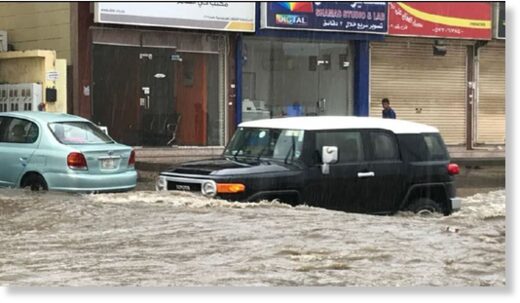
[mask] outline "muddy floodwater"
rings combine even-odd
[[[347,213],[303,206],[293,207],[276,202],[262,202],[257,204],[233,203],[208,199],[182,192],[157,193],[144,191],[119,194],[77,195],[55,193],[35,194],[22,190],[0,189],[0,285],[9,286],[309,286],[506,286],[506,265],[505,190],[498,190],[464,198],[461,211],[450,216],[419,217],[406,212],[391,216],[377,216]]]

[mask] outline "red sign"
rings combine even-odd
[[[389,35],[398,35],[428,37],[457,38],[469,39],[490,40],[492,32],[492,10],[490,2],[388,2],[388,31]]]

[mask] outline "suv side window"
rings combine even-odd
[[[374,161],[383,160],[399,160],[400,158],[396,140],[394,135],[390,133],[381,131],[370,131],[369,136],[373,154],[372,155]]]
[[[33,123],[29,121],[20,119],[13,118],[5,125],[4,130],[3,142],[14,143],[26,143],[28,144],[33,143],[37,140],[38,136],[38,127]]]
[[[407,161],[413,162],[420,161],[427,161],[428,157],[428,148],[426,144],[422,134],[400,134],[398,136],[399,144],[403,158]]]
[[[324,131],[316,132],[315,138],[316,143],[315,146],[318,157],[317,163],[321,163],[322,146],[338,146],[338,163],[350,163],[363,161],[364,155],[362,135],[360,131],[330,130],[332,131]]]

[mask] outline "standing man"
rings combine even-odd
[[[388,98],[383,98],[382,101],[383,110],[382,111],[382,118],[396,119],[396,114],[392,108],[390,106],[390,102]]]

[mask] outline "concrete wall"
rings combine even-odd
[[[0,2],[0,30],[6,30],[8,35],[8,43],[13,45],[16,50],[23,50],[42,49],[55,50],[58,58],[65,59],[70,65],[71,59],[71,38],[70,3],[64,2],[41,2],[37,3],[33,2]]]

